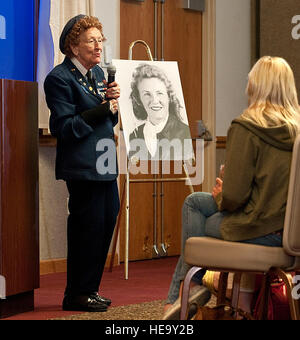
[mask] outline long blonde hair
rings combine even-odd
[[[246,91],[249,99],[249,105],[242,115],[243,118],[256,124],[263,127],[274,127],[286,125],[289,130],[291,136],[294,137],[300,132],[300,111],[297,94],[294,75],[292,70],[288,63],[282,58],[266,56],[259,59],[250,72]]]

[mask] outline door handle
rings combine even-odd
[[[213,139],[212,135],[202,120],[198,120],[200,121],[197,121],[198,134],[198,138],[203,140],[209,142],[213,141]]]

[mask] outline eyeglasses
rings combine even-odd
[[[103,43],[103,39],[101,38],[97,39],[92,39],[85,41],[86,44],[91,46],[92,45],[96,45],[94,44],[101,45]]]

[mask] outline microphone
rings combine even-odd
[[[109,85],[115,81],[116,67],[112,64],[110,64],[107,69],[108,77],[107,83],[107,87],[108,89]],[[107,100],[109,101],[112,100],[108,98]]]
[[[107,69],[108,75],[108,79],[107,83],[108,85],[114,82],[115,81],[116,67],[112,64],[110,64]]]

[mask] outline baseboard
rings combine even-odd
[[[67,270],[67,260],[65,259],[53,259],[49,260],[44,260],[40,261],[40,275],[44,275],[56,273],[65,273]],[[113,267],[115,267],[119,265],[119,259],[118,254],[115,254],[113,265]],[[105,268],[108,268],[110,265],[110,263],[112,255],[110,254],[109,253],[106,261]]]
[[[43,275],[55,273],[62,273],[66,272],[67,268],[67,263],[66,259],[52,259],[50,260],[44,260],[40,261],[40,275]]]
[[[34,309],[34,290],[22,293],[13,296],[9,296],[4,300],[0,300],[0,319],[6,318],[19,314],[28,312],[32,312]]]

